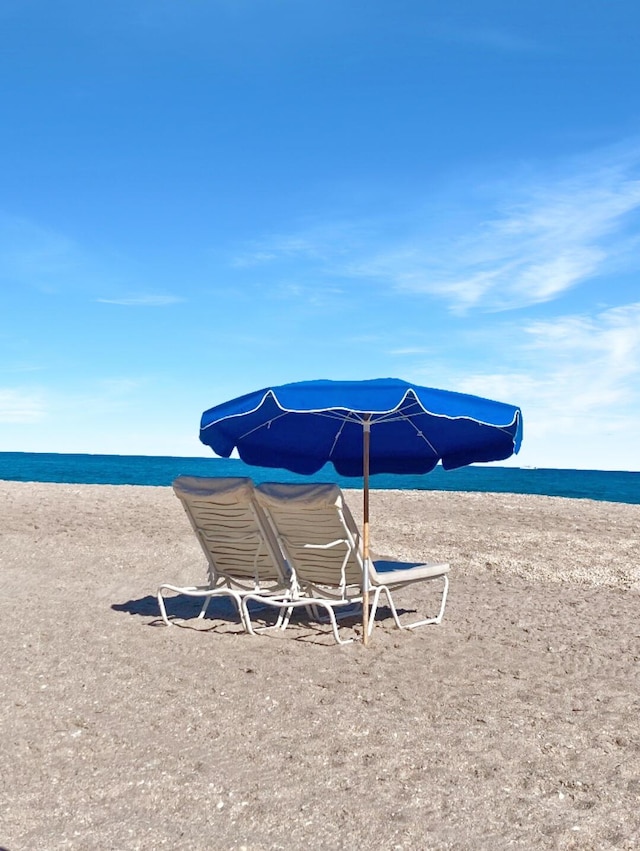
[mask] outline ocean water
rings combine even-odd
[[[267,481],[301,481],[334,482],[345,488],[361,488],[362,479],[339,477],[330,465],[311,477],[298,476],[287,471],[268,468],[251,467],[238,460],[233,459],[73,454],[23,453],[0,453],[0,480],[125,485],[169,486],[178,475],[217,476],[250,476],[257,483]],[[483,465],[474,465],[457,470],[445,472],[440,466],[425,476],[376,475],[371,477],[371,487],[378,489],[402,489],[533,494],[640,504],[640,472],[625,472],[506,467]]]

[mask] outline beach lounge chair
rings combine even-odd
[[[264,600],[265,605],[279,607],[286,612],[280,623],[285,628],[293,609],[303,606],[316,614],[323,609],[329,618],[336,641],[341,644],[350,643],[339,635],[336,613],[362,601],[363,559],[360,534],[339,487],[331,484],[291,484],[267,483],[256,487],[256,497],[268,518],[279,545],[296,577],[298,596],[285,599],[276,596]],[[445,564],[408,563],[389,558],[375,558],[370,561],[369,573],[371,609],[368,631],[372,630],[381,595],[386,598],[396,626],[401,629],[412,629],[421,625],[441,622],[447,599],[449,566]],[[440,607],[437,615],[405,624],[401,623],[391,592],[415,583],[434,579],[442,580],[443,586]],[[249,593],[242,602],[248,630],[253,631],[247,603],[253,598]]]
[[[291,589],[291,576],[270,526],[255,496],[255,488],[251,479],[245,477],[219,478],[180,476],[173,483],[173,489],[183,506],[207,559],[208,567],[208,584],[200,586],[179,586],[172,584],[161,584],[156,592],[162,618],[166,624],[172,624],[167,615],[164,599],[165,591],[204,599],[198,618],[203,618],[213,597],[227,596],[235,602],[242,623],[246,626],[241,600],[243,596],[250,593],[257,599],[273,593],[285,598]]]

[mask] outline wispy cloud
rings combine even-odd
[[[428,205],[418,212],[418,200],[413,198],[415,214],[405,214],[405,236],[399,237],[397,223],[384,218],[312,228],[289,236],[279,235],[256,244],[237,262],[282,268],[295,258],[298,270],[352,282],[361,281],[442,300],[455,312],[509,310],[551,301],[584,282],[615,269],[640,267],[638,256],[640,200],[640,143],[622,149],[601,151],[578,161],[567,161],[536,175],[515,170],[490,186],[482,178],[470,179],[461,197],[459,186],[451,189],[456,198],[446,203],[446,213]]]
[[[162,307],[182,302],[185,300],[181,297],[169,295],[159,295],[149,294],[137,296],[116,298],[100,298],[96,299],[97,302],[107,304],[134,307]]]
[[[466,224],[464,233],[451,232],[435,241],[426,230],[423,239],[416,235],[409,243],[380,253],[352,267],[354,274],[389,280],[400,290],[431,295],[447,300],[454,310],[463,311],[476,307],[487,310],[511,309],[550,301],[583,282],[606,271],[610,265],[629,261],[637,233],[629,228],[640,209],[640,181],[635,177],[636,163],[625,160],[619,163],[588,163],[586,169],[553,180],[546,178],[509,190],[496,203],[498,210],[489,216],[479,216],[471,228]]]
[[[473,374],[461,377],[458,386],[464,391],[511,401],[523,406],[528,433],[536,438],[566,435],[579,439],[587,435],[637,434],[637,424],[640,419],[640,302],[591,315],[576,315],[560,317],[552,320],[526,323],[522,328],[524,338],[521,351],[516,356],[521,368],[491,375]]]
[[[614,421],[631,408],[635,409],[640,399],[640,303],[606,311],[595,317],[575,316],[549,321],[532,323],[525,328],[530,340],[529,347],[534,356],[539,354],[548,365],[548,376],[538,378],[538,392],[544,389],[544,397],[559,415],[581,421],[581,429],[590,430],[591,424],[603,420]]]
[[[26,390],[10,388],[0,388],[0,423],[25,424],[36,423],[44,418],[46,411],[44,400],[39,394],[31,390]]]
[[[427,354],[431,352],[432,350],[426,347],[406,347],[402,348],[394,349],[389,351],[389,354],[393,356],[409,356]]]
[[[554,467],[583,467],[640,470],[640,455],[637,442],[638,424],[640,420],[640,302],[599,312],[567,315],[544,321],[526,322],[516,326],[508,323],[509,332],[502,335],[493,327],[491,359],[479,355],[476,370],[453,360],[416,359],[406,377],[428,385],[437,373],[440,386],[520,405],[524,415],[524,451],[512,462]]]
[[[366,249],[373,235],[371,222],[341,218],[330,222],[313,223],[295,233],[277,233],[266,236],[246,246],[243,251],[232,258],[231,265],[237,268],[242,268],[294,261],[298,264],[302,260],[332,268],[341,262],[348,262],[354,255]]]

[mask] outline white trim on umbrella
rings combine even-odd
[[[518,414],[516,412],[511,420],[503,424],[492,422],[468,415],[453,415],[436,412],[425,407],[413,389],[409,388],[404,394],[401,400],[394,407],[383,410],[353,410],[344,406],[336,405],[332,407],[310,408],[287,408],[281,403],[272,388],[265,392],[260,401],[254,408],[240,413],[229,414],[214,420],[201,427],[202,431],[227,420],[248,416],[258,411],[269,396],[283,413],[315,414],[329,418],[347,419],[354,415],[358,417],[357,422],[364,423],[364,416],[373,417],[377,416],[381,419],[371,420],[372,424],[383,422],[393,422],[391,415],[396,414],[409,396],[413,396],[415,402],[424,414],[450,420],[465,420],[498,429],[506,430],[516,422]],[[267,426],[278,418],[273,419],[259,425],[255,429]],[[337,416],[338,411],[344,411],[346,416]],[[400,413],[399,420],[409,418]]]

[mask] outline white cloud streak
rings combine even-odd
[[[575,315],[524,324],[522,349],[516,356],[525,366],[510,372],[458,376],[457,389],[519,404],[523,409],[525,425],[524,455],[530,454],[534,464],[546,456],[548,466],[589,466],[593,468],[640,469],[640,447],[637,436],[640,419],[640,302],[592,315]]]
[[[390,355],[400,357],[405,356],[409,356],[427,354],[432,350],[426,347],[405,347],[391,350],[389,352]]]
[[[501,204],[503,212],[477,222],[471,234],[452,232],[436,245],[427,232],[421,246],[419,237],[414,238],[411,245],[383,252],[351,268],[354,274],[388,280],[400,290],[439,297],[448,301],[453,311],[464,312],[472,308],[488,310],[514,309],[551,301],[577,285],[606,271],[610,265],[628,258],[630,247],[638,236],[626,228],[640,209],[640,181],[622,169],[601,168],[597,171],[591,171],[555,182],[530,186],[526,197],[518,202]]]
[[[112,298],[101,298],[95,299],[99,303],[132,307],[163,307],[182,302],[185,300],[180,297],[168,295],[156,295],[151,294],[132,297]]]
[[[46,412],[44,402],[40,395],[30,390],[25,390],[10,388],[0,388],[0,423],[9,424],[31,424],[41,421],[44,417]]]
[[[410,236],[403,238],[387,236],[398,228],[383,220],[311,228],[298,234],[272,237],[254,246],[236,265],[269,265],[279,267],[295,260],[299,267],[330,277],[363,281],[441,300],[455,313],[517,309],[551,301],[588,280],[621,268],[639,267],[637,245],[640,239],[640,180],[637,176],[640,159],[640,147],[636,144],[558,166],[555,174],[524,178],[516,174],[491,187],[469,179],[469,189],[452,209],[448,202],[446,217],[436,208],[417,213],[405,224]]]

